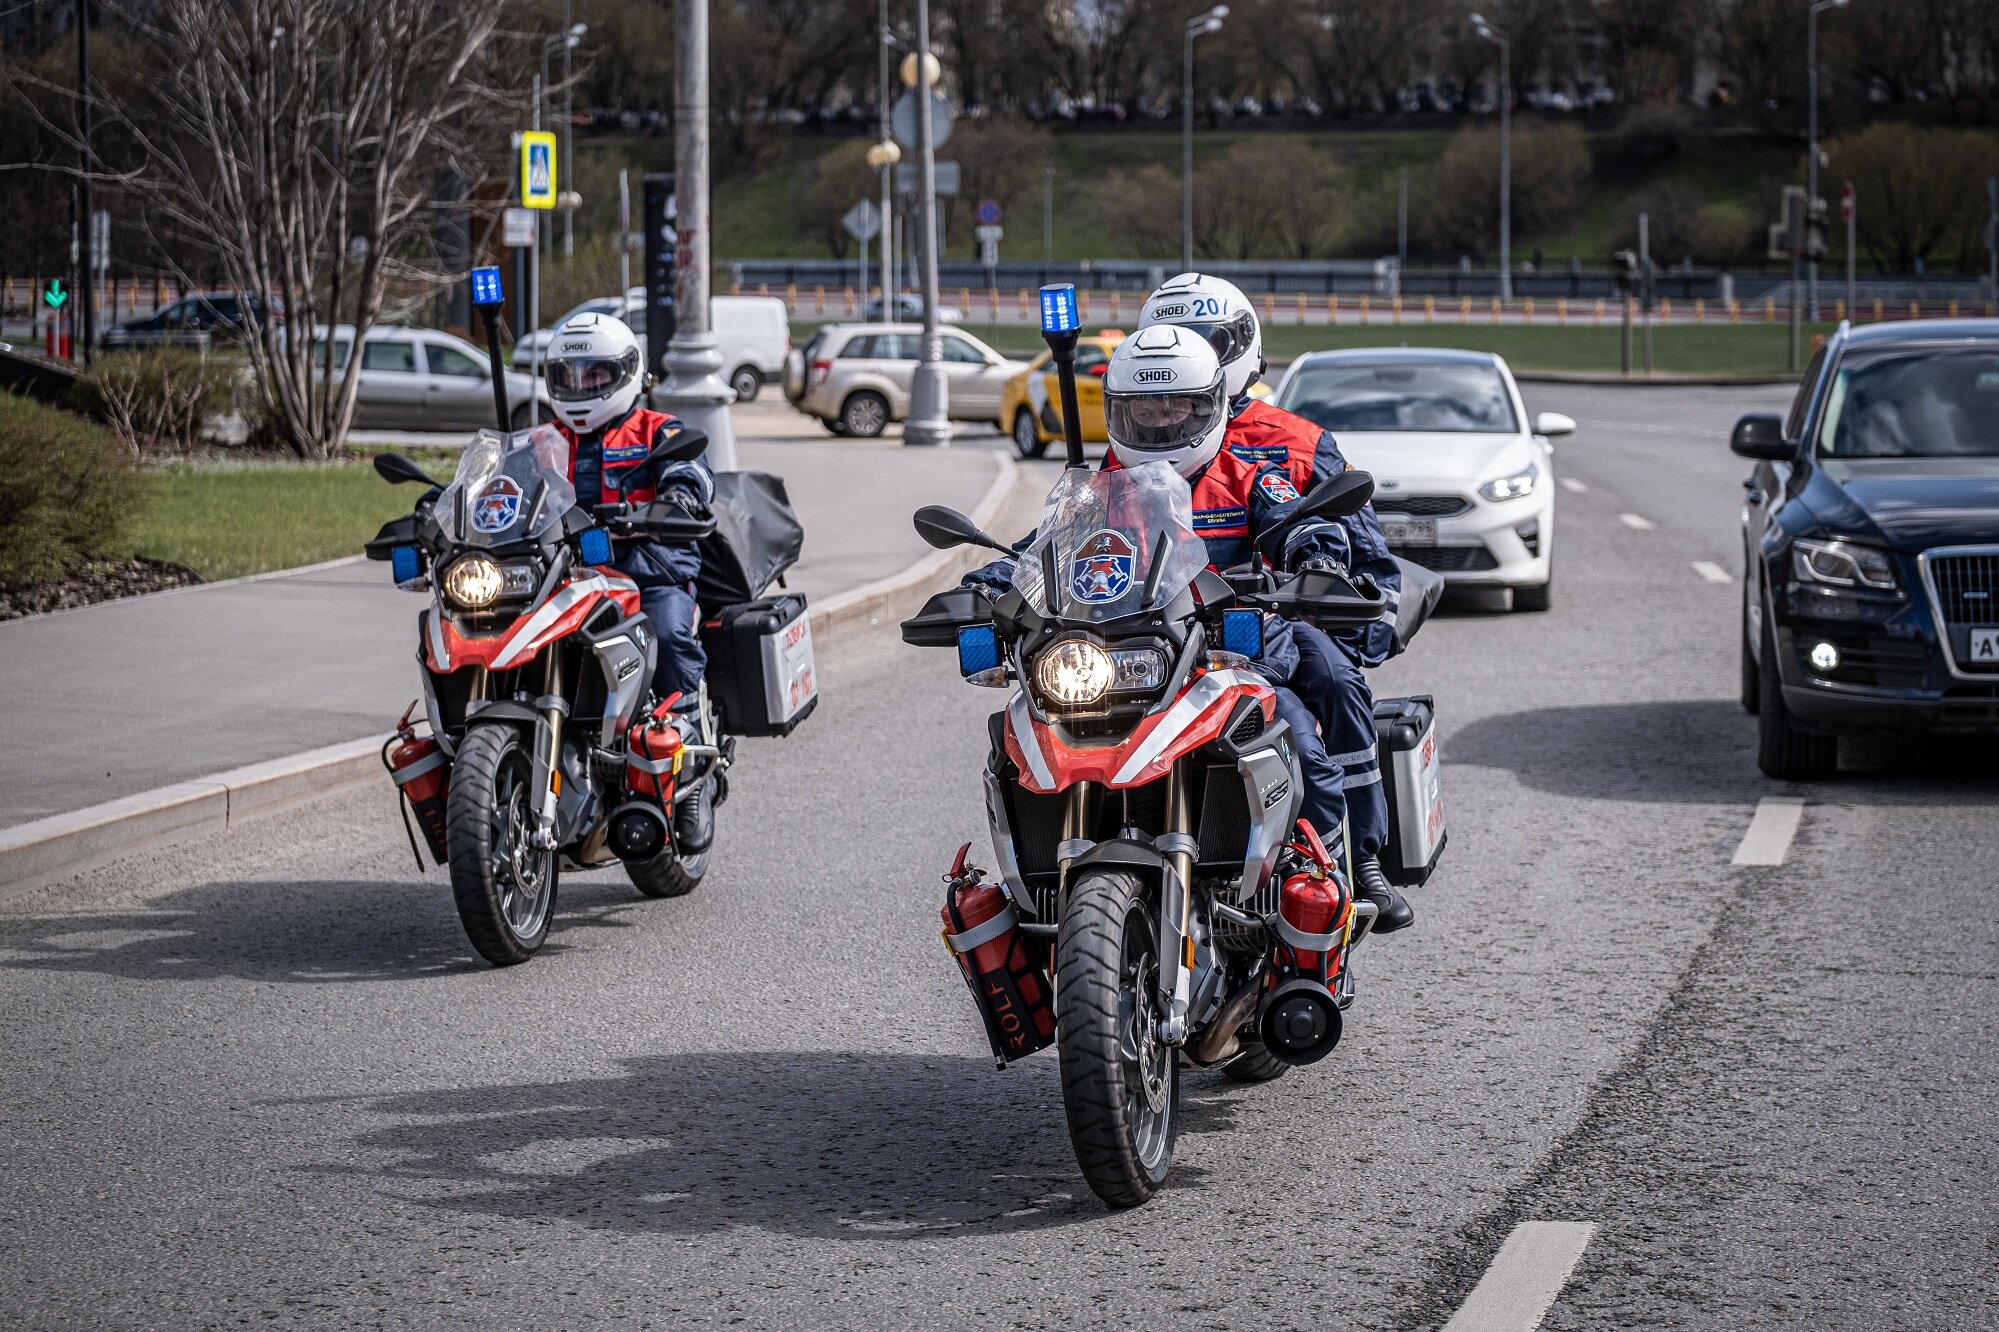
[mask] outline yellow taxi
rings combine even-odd
[[[1039,458],[1050,444],[1063,438],[1058,381],[1050,362],[1050,353],[1045,350],[1022,371],[1009,378],[1002,392],[999,418],[1022,458]],[[1122,331],[1108,328],[1079,339],[1076,363],[1078,406],[1082,439],[1087,443],[1107,443],[1101,384],[1112,352],[1125,336]]]
[[[1050,353],[1044,350],[1023,370],[1013,375],[1003,387],[999,420],[1023,458],[1041,458],[1050,444],[1063,439],[1058,382],[1050,363]],[[1111,353],[1126,336],[1121,330],[1104,328],[1096,335],[1079,338],[1076,363],[1078,404],[1082,437],[1084,443],[1107,443],[1102,386]],[[1273,393],[1270,385],[1260,380],[1249,389],[1252,396],[1266,399]]]

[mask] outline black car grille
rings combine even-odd
[[[1473,502],[1463,496],[1451,495],[1376,495],[1373,502],[1378,513],[1391,513],[1419,517],[1453,517],[1472,511]]]
[[[1961,670],[1984,672],[1995,668],[1970,665],[1959,644],[1968,645],[1968,635],[1961,633],[1973,626],[1999,626],[1999,548],[1988,553],[1982,552],[1931,556],[1926,562],[1941,630],[1951,642],[1951,650]]]
[[[1434,572],[1472,572],[1493,570],[1498,567],[1497,560],[1485,546],[1391,546],[1392,552]]]

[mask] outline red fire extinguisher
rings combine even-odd
[[[946,879],[947,893],[942,915],[944,941],[957,962],[981,1012],[996,1062],[1000,1066],[1044,1048],[1054,1040],[1055,1024],[1050,983],[1044,965],[1036,959],[1020,926],[1012,901],[1001,885],[984,880],[981,871],[966,864],[970,843],[961,847]]]
[[[436,865],[443,866],[448,859],[445,807],[450,763],[436,738],[417,735],[411,719],[418,705],[413,701],[398,723],[394,734],[384,747],[383,760],[407,805],[403,816],[420,871],[423,867],[421,852],[417,851],[415,836],[409,827],[409,811],[414,811]]]

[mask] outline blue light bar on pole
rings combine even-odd
[[[504,301],[500,269],[496,267],[482,267],[471,270],[471,301],[476,306],[485,307],[502,305]]]
[[[1076,292],[1074,284],[1050,284],[1040,289],[1041,330],[1045,334],[1073,333],[1080,329],[1080,320]]]

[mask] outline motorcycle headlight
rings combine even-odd
[[[1153,649],[1114,650],[1110,654],[1115,675],[1112,691],[1122,693],[1142,693],[1155,691],[1164,684],[1168,665],[1167,657],[1163,652]]]
[[[503,593],[504,583],[501,567],[494,561],[484,555],[471,555],[455,561],[445,573],[442,588],[444,597],[458,609],[470,611],[484,610],[492,606]]]
[[[1798,582],[1844,588],[1861,588],[1879,591],[1893,591],[1898,587],[1892,562],[1885,551],[1841,540],[1819,540],[1800,538],[1794,542],[1792,550],[1792,576]]]
[[[1035,664],[1034,673],[1037,691],[1045,702],[1062,707],[1088,706],[1101,701],[1113,685],[1117,672],[1111,654],[1095,642],[1081,639],[1070,639],[1059,642],[1040,654]]]
[[[1479,493],[1487,499],[1497,502],[1526,497],[1534,491],[1538,478],[1537,470],[1531,466],[1513,475],[1488,482],[1481,486]]]

